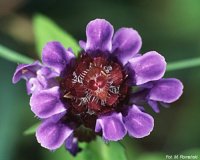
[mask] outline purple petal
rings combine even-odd
[[[12,80],[13,83],[17,83],[20,79],[25,79],[26,81],[33,77],[35,77],[38,75],[36,74],[37,70],[38,70],[42,67],[39,61],[35,61],[34,63],[30,64],[21,64],[17,66],[19,67],[17,67]]]
[[[39,82],[37,78],[31,78],[26,82],[26,86],[28,95],[29,95],[40,90],[44,88],[44,86]]]
[[[153,110],[154,112],[159,113],[160,111],[159,107],[157,102],[152,100],[148,100],[148,103]]]
[[[39,69],[36,73],[37,77],[31,78],[29,80],[28,79],[26,84],[27,88],[27,92],[28,94],[32,94],[34,92],[39,91],[43,89],[51,88],[55,86],[58,86],[58,80],[57,82],[56,78],[58,75],[59,74],[55,72],[50,69],[51,68],[45,67],[43,67]]]
[[[42,62],[48,66],[53,68],[56,72],[60,74],[66,66],[67,62],[68,64],[71,59],[73,54],[69,50],[65,50],[65,48],[60,44],[62,43],[57,42],[53,41],[55,42],[48,42],[43,49],[42,54]]]
[[[44,120],[40,126],[38,128],[36,132],[36,136],[37,140],[41,145],[41,146],[50,150],[54,150],[59,148],[70,135],[72,134],[73,130],[67,126],[68,125],[62,123],[59,121],[61,117],[60,114],[58,115],[52,116],[51,118]]]
[[[57,80],[56,79],[57,76],[58,78],[59,74],[48,67],[44,67],[42,68],[41,69],[37,71],[37,78],[39,82],[43,85],[43,88],[48,89],[46,88],[51,88],[55,86],[58,86],[59,85]]]
[[[138,53],[142,45],[142,41],[140,36],[137,31],[131,28],[120,28],[115,34],[113,38],[113,47],[112,49],[115,55],[116,55],[123,65],[125,65],[128,61],[131,58]]]
[[[131,71],[135,73],[130,76],[134,75],[133,76],[135,77],[132,77],[134,82],[138,85],[140,85],[150,81],[158,80],[158,79],[162,78],[165,72],[166,68],[166,63],[164,57],[162,56],[158,53],[154,51],[149,51],[151,52],[148,52],[142,56],[134,58],[132,58],[129,62],[129,67]]]
[[[135,105],[131,106],[133,107],[129,107],[128,111],[126,116],[123,117],[124,122],[127,130],[130,136],[132,136],[136,138],[142,138],[149,135],[150,133],[153,129],[154,125],[154,121],[153,117],[148,114],[143,112]]]
[[[79,43],[80,47],[84,50],[86,50],[86,42],[82,40],[80,40]]]
[[[37,75],[44,76],[45,76],[46,79],[54,78],[59,76],[59,74],[51,69],[52,68],[46,67],[42,67],[41,69],[37,71]]]
[[[112,43],[111,38],[112,40],[113,32],[114,30],[112,25],[107,21],[103,19],[96,19],[94,20],[89,22],[89,23],[86,28],[86,32],[87,40],[85,47],[85,50],[88,51],[95,51],[99,50],[102,51],[106,51],[110,52],[112,47]],[[82,41],[81,43],[83,44]]]
[[[182,95],[183,91],[183,85],[180,80],[173,78],[169,78],[165,79],[162,79],[156,82],[152,89],[150,90],[149,97],[150,100],[159,101],[166,103],[171,103],[177,100]]]
[[[75,156],[78,152],[79,150],[78,143],[78,139],[73,136],[73,134],[72,134],[66,139],[65,143],[65,147],[71,154]]]
[[[111,115],[107,115],[99,117],[96,122],[95,132],[98,132],[102,130],[103,136],[104,139],[106,140],[117,141],[122,139],[126,134],[126,130],[122,120],[122,114],[120,113],[112,113]]]
[[[46,90],[42,90],[34,93],[31,98],[30,101],[31,110],[36,114],[36,116],[40,117],[41,118],[47,118],[51,116],[62,112],[66,110],[65,106],[64,105],[61,101],[60,98],[59,87],[54,87]]]

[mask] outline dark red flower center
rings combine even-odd
[[[70,111],[73,115],[87,114],[88,115],[97,115],[111,111],[116,109],[117,105],[126,97],[128,91],[126,81],[126,76],[127,76],[122,67],[118,62],[108,59],[102,56],[91,57],[84,53],[75,63],[72,68],[70,68],[66,74],[65,78],[61,82],[61,87],[63,91],[63,96],[64,100],[68,103]]]

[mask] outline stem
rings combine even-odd
[[[4,58],[10,61],[20,63],[24,63],[28,64],[33,62],[34,60],[19,53],[15,51],[9,49],[1,45],[0,46],[0,57]]]
[[[200,58],[191,58],[193,59],[178,61],[179,62],[174,62],[168,63],[167,67],[167,71],[171,71],[183,69],[195,67],[200,66]]]

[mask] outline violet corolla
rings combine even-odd
[[[37,141],[44,147],[50,150],[55,150],[63,144],[74,156],[79,150],[78,141],[89,141],[96,135],[102,136],[105,141],[117,141],[122,139],[127,133],[131,136],[137,138],[141,138],[149,135],[153,129],[154,125],[154,120],[152,116],[146,113],[143,107],[141,107],[141,103],[146,103],[150,105],[154,111],[159,112],[159,103],[171,103],[177,100],[182,95],[183,85],[179,80],[174,78],[163,78],[166,68],[166,63],[164,57],[155,51],[150,51],[142,55],[139,52],[141,48],[142,44],[141,38],[137,31],[131,28],[121,28],[114,33],[113,26],[107,21],[103,19],[96,19],[88,23],[86,30],[86,34],[87,40],[79,43],[82,50],[77,58],[70,48],[66,49],[58,42],[50,42],[45,45],[42,52],[42,63],[36,61],[31,64],[20,64],[15,71],[13,78],[13,83],[17,83],[21,79],[26,79],[27,93],[31,95],[30,103],[31,109],[34,113],[42,122],[36,132]],[[88,129],[87,134],[84,134],[84,129]],[[138,87],[136,91],[132,91],[134,87]]]

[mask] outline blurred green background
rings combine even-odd
[[[116,29],[123,27],[132,27],[139,31],[143,40],[142,52],[144,53],[150,50],[155,50],[164,55],[167,61],[170,62],[197,57],[200,57],[200,0],[105,0],[82,1],[74,0],[73,1],[61,0],[0,0],[0,43],[10,48],[33,58],[37,58],[35,43],[32,24],[32,18],[34,14],[41,13],[49,17],[53,20],[77,39],[85,39],[85,28],[87,23],[91,20],[97,18],[104,18],[111,22]],[[200,75],[200,67],[168,72],[164,76],[180,78],[184,85],[184,93],[181,98],[168,109],[162,108],[160,114],[153,113],[149,108],[148,112],[154,116],[155,120],[155,128],[151,135],[143,139],[135,139],[127,137],[121,142],[124,146],[129,160],[135,159],[148,160],[165,159],[165,155],[174,155],[184,153],[198,155],[200,160]],[[24,136],[22,132],[37,121],[30,109],[29,104],[29,96],[26,95],[25,88],[25,83],[21,82],[16,85],[12,84],[11,80],[17,64],[5,60],[0,57],[0,160],[41,160],[39,159],[52,160],[65,159],[65,152],[59,151],[52,153],[40,147],[36,140],[34,135],[30,136]]]

